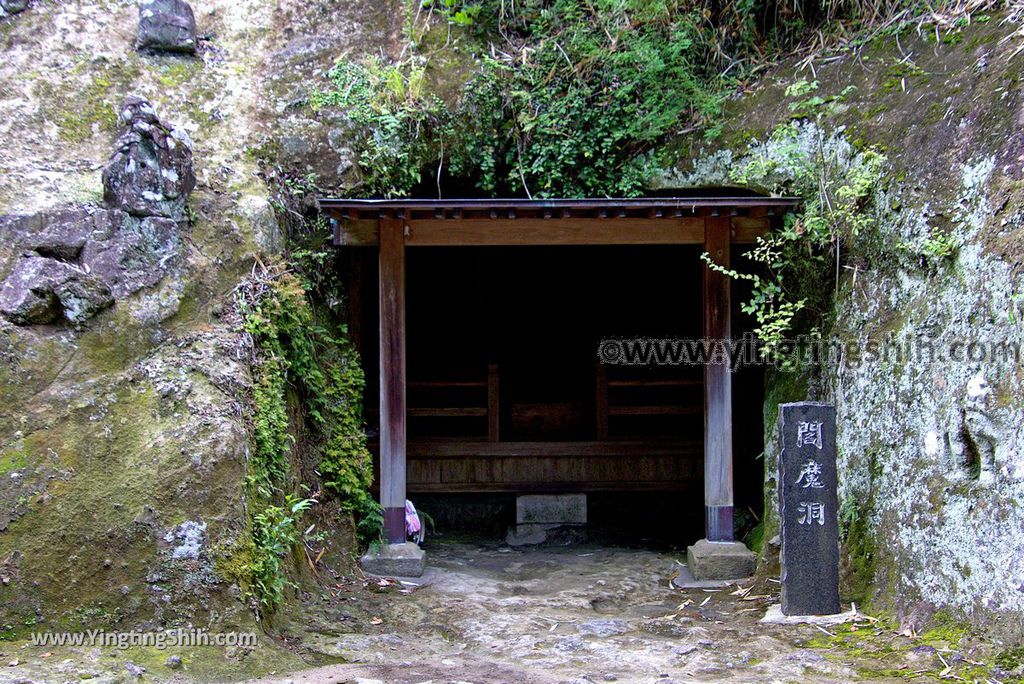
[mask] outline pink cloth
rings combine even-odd
[[[414,506],[411,501],[406,500],[405,509],[405,515],[407,535],[413,537],[418,536],[422,526],[419,516]]]

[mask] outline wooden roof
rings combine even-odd
[[[413,246],[588,244],[699,244],[704,242],[704,219],[708,217],[730,217],[732,242],[751,242],[768,230],[774,218],[795,209],[800,202],[798,198],[744,196],[740,197],[659,197],[637,198],[531,199],[319,199],[320,207],[331,219],[336,246],[372,246],[378,243],[380,220],[402,220],[406,226],[406,245]]]
[[[526,213],[558,210],[571,212],[599,213],[603,210],[610,215],[623,212],[628,214],[660,210],[679,217],[679,211],[692,213],[701,209],[718,210],[748,210],[752,208],[765,208],[783,212],[790,210],[800,203],[800,199],[790,197],[728,196],[722,197],[665,197],[558,199],[521,199],[517,198],[495,199],[353,199],[323,198],[319,200],[321,208],[332,212],[337,211],[355,218],[360,216],[368,218],[384,214],[392,216],[405,211],[413,218],[422,213],[436,214],[479,213],[488,214],[495,212],[506,214],[500,218],[516,218],[508,212],[518,210]]]

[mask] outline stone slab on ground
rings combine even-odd
[[[688,565],[681,563],[676,563],[671,585],[679,589],[716,589],[736,585],[738,577],[733,579],[697,580],[694,576]]]
[[[505,539],[506,544],[513,547],[541,544],[548,540],[548,532],[560,526],[557,524],[549,524],[527,523],[516,525],[510,528]]]
[[[410,542],[400,544],[382,544],[370,550],[360,560],[360,567],[368,574],[390,577],[421,577],[425,568],[425,553],[417,544]]]
[[[687,563],[695,580],[722,580],[746,578],[752,575],[755,568],[756,556],[742,542],[713,542],[703,539],[687,548]]]
[[[505,541],[508,546],[515,547],[545,544],[574,545],[588,542],[588,537],[586,526],[577,524],[546,524],[532,523],[515,525],[510,528],[506,536]]]
[[[821,626],[835,625],[867,618],[863,614],[859,613],[854,605],[850,611],[831,615],[796,615],[788,616],[783,613],[781,604],[772,604],[767,610],[765,615],[759,622],[770,624],[809,624]]]
[[[547,523],[568,524],[585,524],[587,520],[587,502],[586,495],[582,493],[575,494],[537,495],[525,495],[517,496],[516,503],[516,524],[543,524]]]

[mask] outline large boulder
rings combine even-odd
[[[45,324],[54,322],[62,317],[75,324],[79,324],[114,302],[108,286],[78,267],[51,258],[36,256],[29,256],[22,259],[0,288],[0,312],[16,324]]]
[[[122,211],[96,208],[73,208],[30,215],[0,217],[0,241],[14,248],[15,260],[6,264],[0,258],[0,275],[9,270],[0,289],[0,314],[19,325],[48,324],[63,318],[77,326],[113,302],[158,283],[179,258],[182,246],[176,221],[161,217],[135,218]]]
[[[24,11],[28,6],[28,0],[0,0],[0,17],[8,15],[12,15]]]
[[[183,0],[141,0],[139,4],[139,21],[137,46],[140,50],[189,54],[194,54],[196,50],[196,24],[193,11],[189,4]]]
[[[127,217],[120,230],[105,240],[94,240],[87,242],[81,253],[81,264],[107,285],[115,298],[124,298],[145,287],[156,285],[179,256],[181,243],[176,222],[170,219],[158,217],[148,217],[140,220]]]
[[[102,240],[110,238],[128,217],[124,212],[85,207],[71,208],[39,212],[35,214],[0,216],[0,242],[22,251],[28,250],[61,261],[74,262],[78,260],[85,245],[91,240]]]
[[[196,183],[192,165],[192,145],[185,131],[162,123],[149,101],[131,95],[127,100],[119,116],[122,131],[116,143],[116,150],[103,170],[104,199],[110,207],[122,210],[136,217],[158,216],[182,221],[186,200]]]

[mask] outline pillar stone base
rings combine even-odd
[[[398,544],[382,544],[367,552],[360,560],[360,567],[368,574],[390,577],[418,577],[423,574],[425,567],[425,553],[417,544],[410,542]]]
[[[756,556],[741,542],[714,542],[703,539],[687,548],[687,565],[696,580],[714,580],[741,579],[754,575]]]

